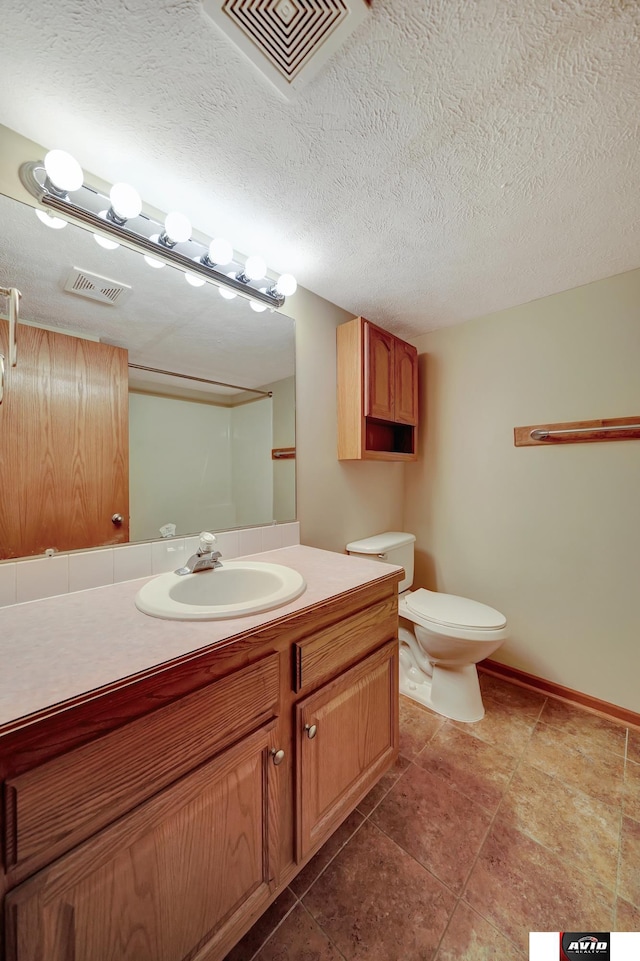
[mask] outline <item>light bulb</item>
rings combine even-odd
[[[200,287],[206,284],[206,280],[198,275],[187,272],[185,272],[185,278],[188,284],[194,287]]]
[[[236,292],[225,287],[219,287],[219,292],[222,297],[226,299],[233,299],[237,297],[237,293]],[[235,279],[235,273],[232,271],[227,274],[227,276]]]
[[[144,257],[145,262],[152,268],[159,269],[165,266],[164,262],[153,257],[145,254]]]
[[[166,238],[170,243],[175,244],[188,241],[191,237],[192,228],[189,219],[184,215],[178,212],[171,212],[165,217],[164,228]]]
[[[260,256],[250,256],[247,260],[243,272],[245,277],[249,280],[257,280],[264,277],[267,269],[265,261]]]
[[[48,152],[44,159],[44,166],[48,178],[55,188],[61,191],[75,191],[83,185],[83,172],[80,165],[71,154],[59,149],[55,149]]]
[[[113,250],[118,248],[120,244],[102,235],[95,233],[94,238],[99,245],[108,250]],[[108,220],[108,211],[104,210],[99,212],[99,217],[104,220]]]
[[[212,263],[217,264],[224,265],[230,262],[233,258],[233,248],[230,242],[223,238],[214,238],[209,245],[208,257]]]
[[[120,245],[116,242],[100,234],[94,233],[94,240],[102,247],[107,250],[113,250],[117,249]]]
[[[294,294],[297,288],[297,282],[295,278],[292,274],[282,274],[279,278],[275,285],[275,290],[283,296],[290,296]]]
[[[141,213],[142,207],[142,201],[137,191],[129,184],[122,182],[118,182],[112,186],[109,195],[113,212],[121,220],[127,220],[137,217]]]
[[[267,306],[251,299],[250,304],[251,309],[257,312],[262,312],[266,310]]]
[[[35,213],[39,220],[48,227],[55,229],[63,229],[67,224],[66,220],[53,216],[42,210],[36,208]]]

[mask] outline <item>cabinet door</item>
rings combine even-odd
[[[277,770],[269,756],[271,726],[261,729],[179,781],[11,892],[7,897],[7,961],[180,961],[220,956],[221,947],[230,947],[229,937],[245,915],[268,901],[275,875],[275,844],[269,842],[270,807],[274,804]]]
[[[418,420],[418,353],[416,348],[399,339],[395,341],[395,397],[394,420],[398,423],[416,425]]]
[[[70,550],[127,542],[129,531],[128,375],[127,352],[123,349],[24,325],[20,326],[17,367],[7,370],[4,396],[0,409],[0,559],[42,553],[48,548]],[[0,322],[0,352],[7,353],[8,331],[6,322]],[[114,526],[112,515],[121,514],[123,523]]]
[[[298,814],[296,855],[299,861],[329,836],[396,758],[398,749],[398,642],[394,639],[359,664],[300,703],[296,707],[298,758],[297,808]]]
[[[365,416],[390,421],[394,420],[394,398],[395,384],[394,361],[394,348],[395,336],[365,321],[364,326],[365,404]]]

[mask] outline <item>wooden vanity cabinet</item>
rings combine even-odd
[[[297,857],[301,860],[335,830],[370,787],[390,765],[397,754],[398,736],[398,657],[396,641],[391,641],[359,664],[296,705],[296,722],[298,761],[298,804]]]
[[[181,662],[86,699],[17,730],[0,731],[0,771],[3,793],[2,821],[4,924],[0,921],[0,961],[220,961],[394,761],[398,749],[397,576],[393,574],[222,645],[212,646]]]
[[[372,459],[394,461],[417,460],[418,396],[418,356],[416,348],[363,318],[359,317],[337,328],[337,362],[338,458],[342,460],[357,459]]]
[[[198,958],[216,958],[226,936],[247,911],[266,907],[273,889],[276,871],[274,844],[270,843],[269,821],[274,770],[269,757],[271,746],[270,728],[261,729],[143,804],[7,894],[7,961],[182,961],[199,948]]]

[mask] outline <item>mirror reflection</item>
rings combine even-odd
[[[18,287],[22,292],[16,368],[5,367],[4,394],[0,412],[0,559],[73,549],[291,520],[295,518],[295,347],[293,319],[276,312],[255,312],[243,298],[223,299],[215,286],[190,287],[182,272],[169,266],[152,270],[140,254],[122,247],[106,252],[89,232],[69,224],[61,231],[44,227],[31,207],[0,195],[0,285]],[[0,321],[0,353],[8,354],[8,324]],[[0,313],[6,318],[5,301],[0,299]]]

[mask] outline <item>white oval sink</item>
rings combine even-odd
[[[260,612],[279,607],[298,597],[307,588],[304,578],[296,571],[282,565],[250,561],[227,561],[219,568],[181,576],[173,572],[160,575],[144,585],[136,595],[135,604],[140,611],[155,617],[179,620],[209,620],[231,618]]]

